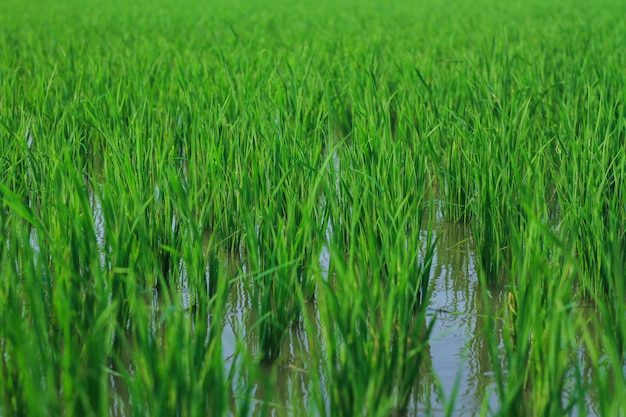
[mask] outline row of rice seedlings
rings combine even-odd
[[[575,248],[584,271],[581,291],[592,298],[606,294],[611,281],[610,272],[615,265],[603,263],[608,259],[603,255],[612,250],[605,237],[613,235],[624,246],[624,227],[626,209],[623,203],[624,188],[623,181],[626,158],[626,148],[623,143],[624,133],[623,118],[618,110],[621,102],[612,102],[603,97],[593,98],[590,90],[585,99],[586,112],[582,114],[580,109],[575,108],[566,113],[564,108],[562,126],[568,136],[576,139],[565,143],[561,139],[561,149],[559,154],[555,156],[558,164],[555,168],[555,185],[563,215],[562,222],[570,231],[568,238]],[[624,257],[622,249],[622,255],[611,261],[622,264]],[[579,124],[580,128],[575,128],[574,124]]]
[[[482,267],[480,276],[493,278],[502,267],[488,268],[499,263],[505,267],[514,289],[511,294],[514,328],[524,334],[535,333],[546,326],[550,329],[550,336],[544,336],[538,350],[528,347],[528,341],[515,338],[513,355],[508,354],[509,373],[495,370],[500,379],[508,374],[509,382],[499,385],[504,415],[519,411],[524,398],[532,397],[534,406],[531,410],[521,411],[522,415],[535,414],[561,415],[570,412],[575,402],[581,413],[587,413],[584,397],[590,392],[602,391],[603,408],[609,413],[621,410],[621,401],[607,401],[607,382],[622,384],[623,378],[614,374],[608,379],[605,373],[588,386],[577,386],[568,395],[569,405],[562,404],[565,372],[571,372],[568,382],[580,377],[580,369],[571,370],[566,359],[554,354],[562,349],[568,353],[581,347],[573,344],[573,336],[590,335],[585,326],[574,325],[563,307],[573,296],[571,286],[582,289],[582,293],[596,300],[610,330],[606,342],[615,352],[610,365],[618,370],[624,366],[621,351],[623,332],[623,296],[606,295],[618,293],[623,279],[615,277],[615,271],[623,271],[624,255],[624,206],[615,193],[623,195],[622,182],[614,179],[623,177],[623,125],[620,121],[622,97],[602,92],[619,90],[615,83],[600,75],[600,84],[592,84],[587,74],[572,78],[566,95],[551,88],[532,100],[530,106],[514,105],[512,115],[541,111],[540,116],[547,126],[537,128],[533,121],[519,119],[529,145],[500,152],[502,140],[513,143],[497,134],[486,141],[468,142],[464,154],[483,156],[483,161],[473,169],[478,177],[474,206],[474,228]],[[525,221],[515,221],[527,217],[519,208],[534,200],[531,194],[520,195],[516,190],[523,189],[530,182],[541,194],[550,195],[550,186],[555,188],[559,212],[552,215],[549,201],[540,201],[535,209],[533,230],[527,230]],[[518,274],[526,269],[538,269],[527,278],[533,285],[541,285],[535,296],[527,297],[522,308],[518,298],[520,286]],[[556,307],[544,304],[545,292],[558,294]],[[555,247],[559,257],[546,248],[542,253],[526,253],[533,244],[542,248]],[[537,262],[537,266],[528,268],[515,265],[515,259],[529,258],[523,262]],[[520,237],[532,232],[547,243],[528,241]],[[541,276],[548,282],[567,283],[560,290],[542,284]],[[452,165],[443,175],[460,177]],[[499,128],[513,131],[515,119]],[[585,346],[597,355],[593,360],[598,360],[598,346]],[[553,335],[561,336],[561,344],[548,340]],[[581,58],[569,50],[567,59]],[[533,313],[542,318],[532,325]],[[550,227],[556,228],[558,238],[552,235]],[[549,139],[539,135],[533,132],[546,132]],[[535,182],[536,175],[549,180]],[[491,191],[504,184],[500,193]],[[447,201],[454,202],[454,196],[448,194]],[[494,121],[487,120],[486,126],[494,126]],[[504,250],[509,256],[500,257],[499,253]],[[527,169],[535,175],[522,175]],[[499,357],[494,344],[493,357]],[[606,366],[596,362],[597,366],[606,370]],[[530,322],[520,321],[521,315]],[[536,379],[543,380],[539,388]],[[550,96],[551,104],[544,99]]]
[[[607,271],[607,288],[604,289],[605,295],[599,297],[592,309],[591,317],[580,317],[577,323],[577,328],[584,344],[583,359],[587,365],[586,372],[580,379],[580,384],[594,402],[596,415],[618,415],[626,412],[626,401],[621,398],[615,398],[614,393],[623,391],[626,384],[626,376],[624,372],[624,335],[626,331],[625,315],[624,268],[623,253],[624,245],[620,238],[615,232],[618,228],[612,228],[605,237],[606,241],[604,250],[602,254],[602,262]]]
[[[572,387],[572,368],[575,375],[579,370],[573,359],[576,346],[574,342],[575,327],[572,323],[572,286],[575,275],[571,255],[545,227],[534,219],[522,236],[516,236],[512,286],[509,295],[509,310],[511,343],[507,345],[508,373],[506,387],[499,387],[504,406],[500,411],[505,415],[516,413],[523,415],[565,415],[584,398],[585,391]]]
[[[319,276],[316,299],[322,325],[319,329],[309,323],[308,330],[316,338],[320,331],[323,338],[320,354],[309,365],[309,371],[319,379],[314,409],[321,414],[360,415],[364,414],[387,415],[392,411],[405,412],[417,381],[419,381],[432,323],[426,322],[425,307],[428,302],[428,282],[434,245],[432,234],[420,232],[427,202],[425,197],[428,186],[428,177],[421,145],[412,143],[413,150],[406,137],[388,131],[389,124],[373,123],[375,117],[389,117],[390,108],[376,101],[385,97],[385,91],[371,95],[356,91],[352,94],[364,94],[354,101],[366,106],[352,118],[350,136],[336,145],[336,153],[331,153],[326,180],[323,184],[324,204],[330,225],[327,237],[329,260],[327,275]],[[363,88],[372,88],[376,81],[372,78]]]
[[[227,295],[230,287],[228,278],[221,274],[208,276],[206,270],[192,267],[204,263],[202,254],[203,244],[201,240],[195,240],[194,246],[200,246],[199,251],[186,254],[185,258],[184,279],[189,282],[188,286],[191,308],[186,309],[179,292],[174,292],[172,297],[165,291],[155,306],[138,299],[134,304],[131,328],[125,331],[121,351],[116,358],[114,368],[121,386],[119,390],[127,390],[129,397],[129,407],[132,414],[162,415],[166,414],[191,416],[237,414],[240,407],[247,408],[246,401],[234,403],[230,388],[231,380],[237,361],[233,360],[228,364],[224,362],[222,344],[223,320]],[[217,286],[212,294],[198,283],[208,280],[216,280]],[[201,259],[194,259],[198,255]]]
[[[405,234],[406,230],[414,227],[422,220],[405,207],[386,207],[387,213],[386,220],[378,224],[369,220],[368,198],[357,198],[350,227],[353,237],[349,249],[333,242],[329,243],[330,260],[328,280],[320,281],[318,301],[323,328],[322,333],[324,340],[322,358],[324,377],[321,392],[327,392],[329,405],[322,403],[317,406],[323,414],[330,412],[342,415],[387,415],[394,410],[405,412],[415,384],[420,378],[422,363],[433,321],[427,322],[425,314],[428,297],[427,290],[434,245],[433,235]],[[377,192],[374,184],[366,192]]]
[[[487,323],[489,335],[496,328],[495,317],[508,316],[504,342],[505,363],[501,364],[502,347],[496,337],[489,338],[492,361],[495,371],[497,392],[501,403],[498,415],[564,415],[575,411],[584,415],[589,412],[588,398],[591,392],[600,392],[601,406],[608,412],[620,412],[623,407],[622,401],[609,401],[606,397],[609,384],[622,385],[624,380],[622,373],[601,373],[586,385],[582,383],[584,369],[575,362],[577,354],[581,349],[592,352],[589,361],[601,369],[608,369],[599,354],[599,343],[590,337],[589,323],[579,319],[573,312],[578,288],[589,279],[585,267],[585,261],[570,240],[571,232],[566,219],[557,227],[550,223],[546,201],[541,193],[529,193],[530,189],[522,187],[521,199],[526,211],[524,218],[528,219],[520,228],[518,223],[514,224],[511,242],[512,261],[506,272],[510,280],[510,291],[508,295],[508,311],[496,313]],[[613,275],[609,285],[612,289],[610,298],[595,292],[598,301],[598,311],[609,331],[603,341],[612,353],[609,368],[621,369],[623,365],[623,295],[622,279]],[[605,245],[600,255],[607,264],[603,267],[615,273],[623,270],[623,246],[620,240],[623,225],[613,217],[610,228],[602,229]],[[544,184],[543,174],[530,174],[531,183],[540,189]],[[481,270],[479,275],[488,289],[489,278],[485,271]],[[602,207],[601,199],[597,199],[595,205]],[[541,172],[531,168],[528,172]]]
[[[149,250],[150,237],[143,229],[127,226],[121,231],[131,229],[126,241],[99,240],[93,217],[89,189],[65,158],[49,180],[41,203],[47,207],[45,218],[26,205],[18,195],[2,187],[2,201],[13,213],[3,219],[3,291],[2,318],[23,317],[22,321],[4,322],[2,337],[3,342],[2,381],[7,390],[1,408],[10,414],[47,415],[51,412],[69,415],[107,415],[111,404],[109,380],[116,374],[130,397],[133,413],[203,415],[209,412],[221,415],[229,408],[227,382],[221,352],[221,321],[229,280],[211,276],[219,285],[212,295],[204,289],[194,291],[197,305],[190,324],[175,290],[173,302],[164,287],[164,314],[155,319],[149,289],[142,284],[156,257]],[[185,279],[197,289],[207,280],[203,239],[197,238],[201,231],[189,218],[188,203],[179,187],[171,192],[178,198],[174,209],[180,218],[188,220],[181,233],[191,236],[179,251],[183,256]],[[102,196],[105,237],[118,232],[110,212],[110,194]],[[112,253],[131,252],[127,259],[101,257],[105,244]],[[22,225],[27,221],[33,226],[32,231]],[[209,390],[214,394],[207,399],[206,394]],[[124,362],[123,357],[130,357],[130,363]]]
[[[301,102],[303,97],[296,87],[286,83],[297,83],[297,79],[291,76],[285,80],[280,73],[268,79],[268,83],[281,82],[277,89],[259,93],[274,95],[269,102],[262,100],[259,106],[249,113],[258,129],[252,137],[256,144],[248,144],[250,157],[254,159],[249,176],[240,180],[239,193],[243,201],[249,202],[237,214],[243,224],[245,235],[244,255],[251,275],[249,289],[257,311],[258,322],[255,326],[258,333],[260,359],[263,363],[271,363],[278,357],[283,338],[291,326],[299,322],[303,299],[310,300],[314,293],[314,282],[310,277],[318,265],[321,248],[321,241],[325,228],[320,205],[320,182],[328,161],[323,152],[323,132],[317,127],[318,120],[311,116],[312,109],[311,104]],[[241,137],[243,143],[250,138]]]
[[[510,242],[511,233],[523,225],[523,211],[519,208],[524,202],[517,191],[527,178],[518,174],[525,171],[525,167],[532,167],[532,172],[552,178],[548,171],[552,162],[551,151],[559,144],[553,134],[560,120],[554,109],[560,97],[552,92],[556,86],[548,84],[554,80],[546,79],[551,72],[561,70],[546,63],[544,68],[537,68],[539,77],[529,78],[528,59],[535,59],[542,63],[546,57],[520,45],[519,41],[504,37],[476,48],[483,53],[477,57],[478,68],[473,73],[465,74],[468,78],[466,85],[458,87],[463,113],[454,112],[450,123],[459,130],[458,136],[443,144],[451,156],[443,161],[442,175],[444,204],[460,210],[471,208],[473,214],[472,221],[481,261],[480,265],[494,281],[511,263]],[[464,179],[460,166],[465,166],[467,171],[475,173],[471,181]],[[548,181],[544,194],[549,195],[551,185]],[[446,216],[453,219],[462,217],[453,213]],[[462,153],[455,150],[463,144]],[[448,184],[453,186],[452,190],[447,189]],[[459,195],[464,197],[462,201],[458,200]]]
[[[614,387],[623,387],[624,329],[624,310],[623,273],[626,256],[625,233],[626,213],[623,201],[624,189],[624,165],[626,161],[623,143],[624,129],[622,113],[623,98],[612,93],[623,81],[608,76],[602,71],[597,73],[598,81],[592,83],[588,76],[573,80],[573,87],[579,91],[577,98],[567,102],[559,109],[560,125],[558,148],[554,155],[554,182],[562,217],[559,226],[562,231],[563,240],[574,255],[578,271],[574,288],[582,305],[590,302],[594,312],[589,322],[579,318],[576,328],[576,334],[581,336],[590,366],[601,371],[593,373],[592,380],[581,386],[591,396],[596,397],[597,413],[601,415],[619,414],[624,412],[624,401],[609,398]],[[599,342],[590,336],[589,327],[600,323],[605,330]]]
[[[302,247],[295,242],[296,224],[292,213],[291,220],[275,216],[277,212],[275,206],[271,206],[261,214],[260,224],[251,223],[248,227],[246,255],[250,270],[254,272],[249,286],[250,296],[253,301],[258,319],[257,328],[259,344],[259,355],[262,362],[271,363],[278,357],[284,337],[290,326],[294,324],[300,319],[302,286],[299,274],[301,270],[300,260]]]
[[[464,129],[461,120],[450,126],[449,143],[446,150],[447,154],[442,159],[436,159],[446,164],[445,169],[438,170],[443,182],[438,189],[442,202],[442,211],[446,219],[456,222],[466,222],[471,220],[471,200],[474,190],[474,185],[470,174],[471,166],[470,154],[471,140],[468,131]]]
[[[18,217],[2,230],[13,230],[3,241],[3,264],[7,269],[4,282],[15,297],[3,313],[2,317],[29,317],[22,323],[3,327],[4,376],[10,389],[1,408],[11,413],[20,410],[31,415],[44,415],[54,409],[63,414],[102,415],[108,412],[109,363],[132,338],[146,343],[133,353],[137,363],[158,364],[162,351],[147,348],[155,343],[146,332],[148,310],[143,293],[160,282],[176,284],[178,257],[183,256],[185,278],[207,299],[202,233],[190,208],[198,206],[195,196],[186,194],[182,166],[164,169],[168,148],[145,138],[143,130],[150,119],[142,116],[129,125],[134,141],[123,142],[119,139],[129,133],[115,125],[110,129],[95,122],[109,120],[106,114],[93,115],[95,130],[107,139],[107,148],[98,168],[86,165],[77,150],[83,145],[77,141],[65,141],[65,127],[72,128],[76,120],[62,112],[54,130],[38,132],[32,148],[23,145],[21,151],[29,165],[25,169],[29,176],[16,183],[27,187],[13,187],[10,181],[3,185],[2,195],[4,219]],[[148,377],[165,381],[178,374],[189,385],[209,377],[208,385],[226,386],[221,375],[220,336],[219,326],[212,326],[212,337],[188,333],[181,338],[182,322],[178,319],[173,327],[177,332],[164,335],[170,358],[179,354],[191,340],[196,342],[195,354],[187,365],[195,370],[201,365],[203,377],[172,373],[182,365],[174,361],[146,372]],[[172,404],[172,396],[155,395],[156,388],[134,375],[135,368],[128,368],[125,376],[133,405],[140,410],[177,410],[189,415],[191,409],[200,408],[193,414],[205,414],[206,410],[225,410],[224,401],[208,403],[191,398],[192,406],[180,403],[190,399],[186,392],[204,395],[205,390],[175,389],[176,404]],[[205,320],[214,303],[200,309]],[[33,340],[18,340],[10,334],[22,334]],[[209,344],[210,355],[205,357],[204,341]],[[200,323],[196,330],[205,331],[208,325]],[[102,220],[96,227],[94,216]],[[16,399],[15,394],[28,396]],[[211,293],[225,293],[224,289]]]
[[[246,407],[245,403],[234,406],[230,401],[228,376],[225,372],[221,349],[222,321],[225,300],[229,290],[229,277],[222,275],[215,263],[217,247],[214,235],[206,243],[204,226],[200,222],[207,209],[208,200],[200,200],[203,188],[197,189],[186,171],[190,164],[183,157],[187,145],[155,141],[144,137],[138,131],[135,152],[125,152],[121,149],[106,154],[114,156],[110,159],[105,158],[102,174],[101,203],[105,228],[104,249],[118,256],[109,260],[118,279],[112,289],[117,297],[128,298],[127,320],[123,316],[119,333],[121,354],[115,366],[128,394],[133,414],[223,415],[231,407]],[[155,286],[161,299],[158,306],[138,295]],[[108,145],[115,147],[123,144],[113,139]],[[165,311],[155,318],[154,308]],[[190,313],[185,313],[182,308],[190,308]],[[147,145],[147,150],[141,149],[142,143]],[[123,195],[135,197],[125,200]],[[189,300],[180,299],[186,295]]]
[[[521,204],[515,190],[523,177],[515,178],[515,173],[520,167],[531,166],[549,178],[553,178],[561,212],[559,220],[566,225],[584,213],[597,213],[596,219],[600,222],[609,213],[620,213],[624,210],[618,205],[610,209],[608,202],[599,204],[605,209],[601,215],[596,204],[598,194],[609,200],[615,200],[616,181],[623,152],[618,138],[623,132],[613,118],[614,109],[619,109],[619,103],[600,100],[597,108],[598,116],[596,122],[585,122],[580,126],[587,126],[582,141],[565,141],[563,137],[580,137],[571,129],[559,138],[550,139],[542,144],[535,140],[535,132],[543,132],[532,125],[526,115],[533,108],[532,101],[514,103],[509,109],[510,116],[502,119],[495,131],[485,130],[494,123],[488,119],[484,125],[477,120],[473,123],[472,141],[465,141],[466,148],[460,156],[460,161],[452,162],[451,168],[443,173],[445,184],[452,183],[449,178],[463,178],[457,173],[451,173],[455,166],[468,158],[478,174],[471,187],[473,211],[477,214],[473,222],[483,269],[496,278],[504,266],[511,262],[507,243],[511,232],[507,227],[519,228],[522,223],[510,222],[505,217],[519,218],[519,208],[510,213],[502,212]],[[608,132],[598,147],[592,138],[600,136],[591,126],[606,128]],[[513,159],[527,148],[538,150],[537,154],[525,159]],[[581,256],[589,256],[593,259],[599,259],[592,247],[590,250],[580,250]],[[586,269],[592,275],[602,270],[598,265],[592,265],[589,260]],[[456,207],[455,196],[446,197],[446,205]],[[589,204],[581,208],[579,196],[585,196]],[[456,185],[457,195],[464,194],[466,187]],[[600,236],[589,236],[589,242],[602,242]],[[560,118],[567,117],[571,109],[562,109]],[[566,129],[570,123],[566,119],[560,122]],[[449,147],[454,151],[459,138]],[[578,110],[574,110],[572,117],[577,117]],[[578,155],[580,159],[571,159],[573,155]],[[591,224],[590,219],[580,224]],[[590,188],[574,188],[580,185]],[[547,186],[544,193],[550,192]],[[610,113],[609,119],[603,120]]]
[[[8,241],[4,240],[6,258],[2,259],[4,291],[7,302],[2,304],[2,317],[22,319],[3,323],[4,358],[2,375],[13,388],[8,391],[13,397],[6,398],[3,407],[7,412],[34,415],[47,415],[52,409],[59,413],[92,415],[106,411],[106,387],[107,375],[103,368],[111,351],[117,305],[108,301],[107,286],[107,274],[100,267],[100,260],[87,191],[80,178],[66,154],[51,170],[52,176],[46,179],[46,187],[42,202],[46,209],[44,216],[40,216],[36,208],[27,206],[22,198],[4,186],[2,190],[2,202],[11,209],[7,221]],[[84,384],[77,384],[76,377],[80,377]],[[24,227],[23,221],[30,223],[31,227]]]

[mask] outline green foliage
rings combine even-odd
[[[435,321],[428,311],[439,232],[435,219],[471,229],[474,266],[484,295],[486,332],[498,399],[497,408],[481,412],[492,415],[586,415],[591,396],[601,415],[624,415],[624,400],[612,393],[624,390],[626,223],[626,101],[624,3],[614,0],[571,2],[559,0],[449,2],[307,1],[199,1],[5,0],[0,8],[0,415],[213,415],[263,413],[339,415],[387,415],[413,412],[423,381],[433,378],[427,355]],[[305,400],[292,388],[279,405],[267,381],[277,381],[283,368],[298,369]],[[499,293],[506,294],[509,308],[491,309]],[[303,359],[294,353],[293,335],[303,338]],[[233,297],[241,297],[246,310],[233,312]],[[578,311],[591,304],[591,319]],[[590,328],[605,328],[599,341]],[[454,395],[444,409],[454,413]]]

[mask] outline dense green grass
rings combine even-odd
[[[626,69],[626,4],[616,0],[569,2],[565,0],[448,2],[273,1],[269,4],[247,0],[226,4],[202,0],[104,1],[6,0],[0,8],[0,416],[109,415],[124,404],[126,414],[194,416],[236,414],[392,415],[418,411],[425,385],[436,382],[426,357],[435,317],[427,312],[433,256],[437,243],[436,214],[473,231],[477,275],[485,300],[485,323],[498,403],[475,414],[529,416],[588,415],[590,401],[601,416],[626,414],[624,366],[626,329]],[[294,333],[306,338],[300,371],[307,395],[271,391]],[[235,347],[225,348],[222,336],[230,295],[241,288],[247,304]],[[444,405],[450,416],[457,407],[453,394]],[[492,294],[507,294],[505,302],[492,303]],[[591,306],[593,314],[580,315],[580,306]],[[589,329],[604,328],[599,338]]]

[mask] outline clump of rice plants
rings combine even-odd
[[[400,201],[394,209],[384,206],[374,196],[389,190],[367,176],[366,184],[354,198],[350,224],[341,226],[349,228],[349,247],[344,247],[341,240],[330,239],[328,245],[331,257],[327,280],[319,282],[322,288],[318,297],[321,317],[329,327],[323,330],[325,352],[322,359],[331,411],[336,410],[343,415],[359,415],[369,413],[386,415],[394,410],[405,412],[415,383],[420,377],[420,367],[423,363],[433,322],[425,317],[428,300],[428,283],[435,242],[431,233],[417,234],[423,211],[413,202],[421,199]],[[346,177],[361,180],[347,172]]]

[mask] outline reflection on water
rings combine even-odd
[[[486,311],[483,292],[479,284],[475,267],[474,246],[470,226],[448,223],[440,221],[438,230],[439,238],[437,249],[433,263],[431,307],[444,312],[438,314],[433,336],[431,338],[432,368],[442,384],[445,395],[448,400],[456,384],[458,391],[454,416],[468,416],[478,414],[487,391],[493,389],[493,383],[491,359],[489,355],[487,335],[485,331]],[[502,311],[503,288],[491,288],[491,311],[496,312]],[[437,415],[443,406],[441,398],[434,398],[430,400],[440,408],[433,406],[433,414]],[[496,330],[500,341],[502,336],[502,320],[496,320]],[[497,408],[497,399],[494,392],[489,398],[491,407]]]

